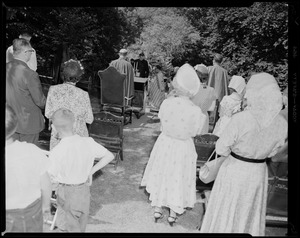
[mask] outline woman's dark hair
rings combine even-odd
[[[62,68],[62,78],[64,82],[69,82],[76,83],[80,81],[81,77],[84,72],[84,70],[80,62],[72,59],[71,60],[64,62]]]

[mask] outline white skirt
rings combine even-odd
[[[141,184],[141,186],[146,186],[146,190],[150,195],[151,205],[160,207],[163,206],[168,207],[178,214],[182,214],[187,207],[193,208],[196,200],[196,165],[197,155],[192,137],[186,140],[181,140],[169,137],[161,133],[158,138],[153,148],[147,165],[144,174]]]

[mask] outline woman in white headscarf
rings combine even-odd
[[[230,95],[225,95],[220,103],[219,118],[213,131],[213,134],[220,136],[224,129],[225,129],[233,114],[238,112],[241,111],[241,106],[246,85],[245,81],[243,77],[234,75],[231,79],[228,87],[229,89]]]
[[[266,162],[266,158],[274,156],[278,150],[282,147],[287,136],[287,122],[282,115],[279,114],[282,107],[282,96],[278,85],[275,79],[272,75],[265,73],[260,73],[252,76],[249,81],[246,87],[247,110],[241,112],[234,115],[216,143],[216,153],[226,158],[221,166],[216,179],[208,202],[208,206],[202,223],[201,232],[206,233],[248,233],[254,236],[265,236],[265,231],[266,203],[267,199],[268,177],[268,171]]]
[[[201,132],[206,116],[202,113],[200,108],[193,104],[190,98],[197,93],[200,86],[200,82],[194,68],[188,64],[185,64],[179,68],[173,82],[174,89],[175,91],[173,95],[163,101],[158,114],[161,124],[161,132],[153,148],[140,186],[145,186],[147,191],[150,195],[151,204],[154,208],[155,223],[163,217],[162,205],[170,209],[168,221],[171,226],[177,219],[177,214],[182,214],[187,207],[193,208],[196,200],[196,165],[197,155],[194,144],[193,137]]]

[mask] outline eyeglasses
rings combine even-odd
[[[25,50],[24,53],[29,52],[33,53],[35,51],[32,49],[28,50]]]

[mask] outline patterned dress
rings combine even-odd
[[[237,112],[241,111],[241,107],[242,99],[240,95],[234,92],[232,94],[228,96],[224,96],[220,104],[220,114],[219,112],[220,117],[216,124],[216,125],[213,131],[213,134],[220,136],[221,134],[228,124],[233,114]]]
[[[204,123],[205,117],[200,108],[193,104],[188,98],[182,97],[172,97],[166,99],[161,105],[158,115],[161,121],[162,131],[157,140],[153,148],[140,186],[146,186],[146,190],[150,195],[151,205],[160,207],[164,206],[168,207],[177,213],[181,215],[186,207],[193,207],[196,200],[196,165],[197,155],[192,137],[201,132]]]
[[[85,137],[89,136],[87,128],[86,123],[91,124],[94,119],[91,105],[90,100],[88,93],[72,84],[64,83],[59,85],[51,86],[49,90],[46,103],[45,116],[50,119],[55,111],[61,108],[65,108],[71,110],[75,115],[75,121],[74,132],[79,135]],[[59,140],[52,130],[50,141],[50,151],[59,141]]]
[[[149,93],[150,95],[150,105],[158,110],[159,110],[160,106],[164,100],[165,98],[165,93],[164,88],[165,90],[165,85],[163,80],[163,76],[162,72],[159,71],[152,79],[150,83]]]
[[[268,127],[261,129],[257,121],[250,111],[244,111],[234,115],[226,128],[221,135],[216,144],[216,153],[226,157],[220,168],[208,201],[208,206],[202,223],[201,232],[206,233],[248,233],[253,236],[265,236],[265,230],[266,204],[267,199],[268,177],[267,163],[253,163],[241,161],[236,159],[230,155],[231,151],[243,157],[255,159],[264,159],[268,157],[272,157],[284,143],[287,133],[287,123],[281,115],[277,115]]]

